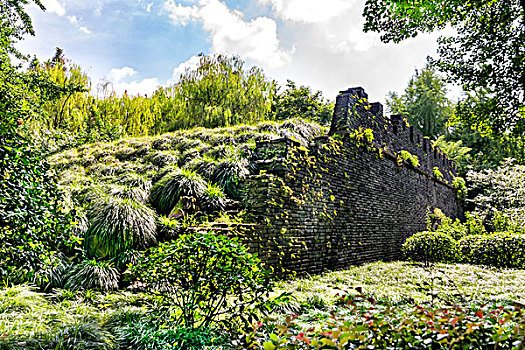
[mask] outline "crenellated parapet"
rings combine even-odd
[[[436,168],[443,176],[443,181],[450,183],[457,174],[455,165],[442,150],[434,146],[433,141],[426,137],[399,115],[392,115],[389,119],[383,115],[383,107],[379,102],[368,103],[368,96],[362,87],[356,87],[341,92],[337,97],[329,135],[345,135],[361,128],[373,130],[375,145],[395,154],[405,151],[418,157],[419,164],[418,168],[431,176],[437,175]]]

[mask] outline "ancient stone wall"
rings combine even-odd
[[[431,142],[400,118],[395,116],[390,120],[383,117],[381,104],[368,104],[366,93],[360,88],[346,90],[338,96],[329,136],[319,138],[306,149],[288,138],[257,144],[257,164],[261,172],[246,181],[248,206],[260,224],[250,239],[252,248],[272,266],[303,273],[317,273],[329,269],[338,269],[370,261],[400,259],[400,247],[408,236],[425,229],[426,208],[439,208],[449,217],[456,218],[463,214],[451,183],[455,174],[454,166],[439,149],[433,147]],[[415,168],[411,162],[400,159],[399,153],[403,150],[417,156],[420,164]],[[360,129],[373,129],[373,140],[368,140],[354,131]],[[443,174],[443,178],[436,178],[435,167]]]

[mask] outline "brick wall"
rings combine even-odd
[[[391,120],[383,117],[381,104],[368,104],[366,94],[361,87],[344,91],[338,96],[329,136],[319,138],[306,149],[288,138],[257,144],[257,162],[260,172],[246,180],[247,204],[259,224],[249,239],[252,249],[271,265],[302,273],[316,273],[376,260],[392,260],[401,258],[400,247],[408,236],[425,229],[425,216],[428,208],[439,208],[450,218],[462,217],[462,209],[451,184],[455,171],[454,164],[431,142],[396,115]],[[350,136],[358,127],[373,129],[374,139],[370,144]],[[408,162],[400,162],[397,155],[403,149],[419,157],[420,166],[415,168]],[[434,176],[434,167],[438,167],[444,176],[441,180]]]

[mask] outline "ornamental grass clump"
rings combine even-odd
[[[157,211],[162,214],[169,214],[182,197],[188,197],[198,199],[204,194],[206,187],[206,183],[200,175],[193,171],[186,169],[174,168],[174,170],[170,171],[161,178],[153,187],[150,194],[150,202]]]
[[[224,210],[226,205],[226,197],[223,191],[219,186],[209,183],[208,183],[206,188],[203,194],[200,198],[199,203],[201,208],[204,212],[212,214],[216,212],[220,212]]]
[[[88,216],[90,225],[85,237],[85,245],[88,256],[101,258],[108,257],[115,257],[121,253],[131,248],[144,249],[157,243],[156,236],[156,216],[155,212],[144,204],[131,199],[124,199],[112,196],[102,196],[92,204],[88,211]]]
[[[227,194],[235,198],[238,198],[240,194],[240,182],[250,174],[248,161],[244,158],[228,157],[228,158],[221,160],[216,166],[212,175],[212,181],[216,183],[224,189]]]
[[[67,281],[64,286],[67,289],[76,290],[80,289],[87,290],[91,289],[95,290],[106,291],[114,290],[118,288],[119,275],[118,271],[110,262],[104,261],[97,261],[95,258],[90,260],[85,260],[72,268],[67,276]]]

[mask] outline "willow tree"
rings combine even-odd
[[[214,55],[212,56],[202,56],[198,67],[193,70],[188,70],[180,76],[180,81],[173,87],[174,91],[173,96],[176,102],[177,108],[172,128],[186,128],[195,126],[214,127],[233,125],[240,123],[251,123],[268,118],[271,108],[272,100],[276,90],[275,82],[268,80],[261,69],[254,67],[248,70],[244,69],[244,62],[238,57],[230,57],[222,55]]]

